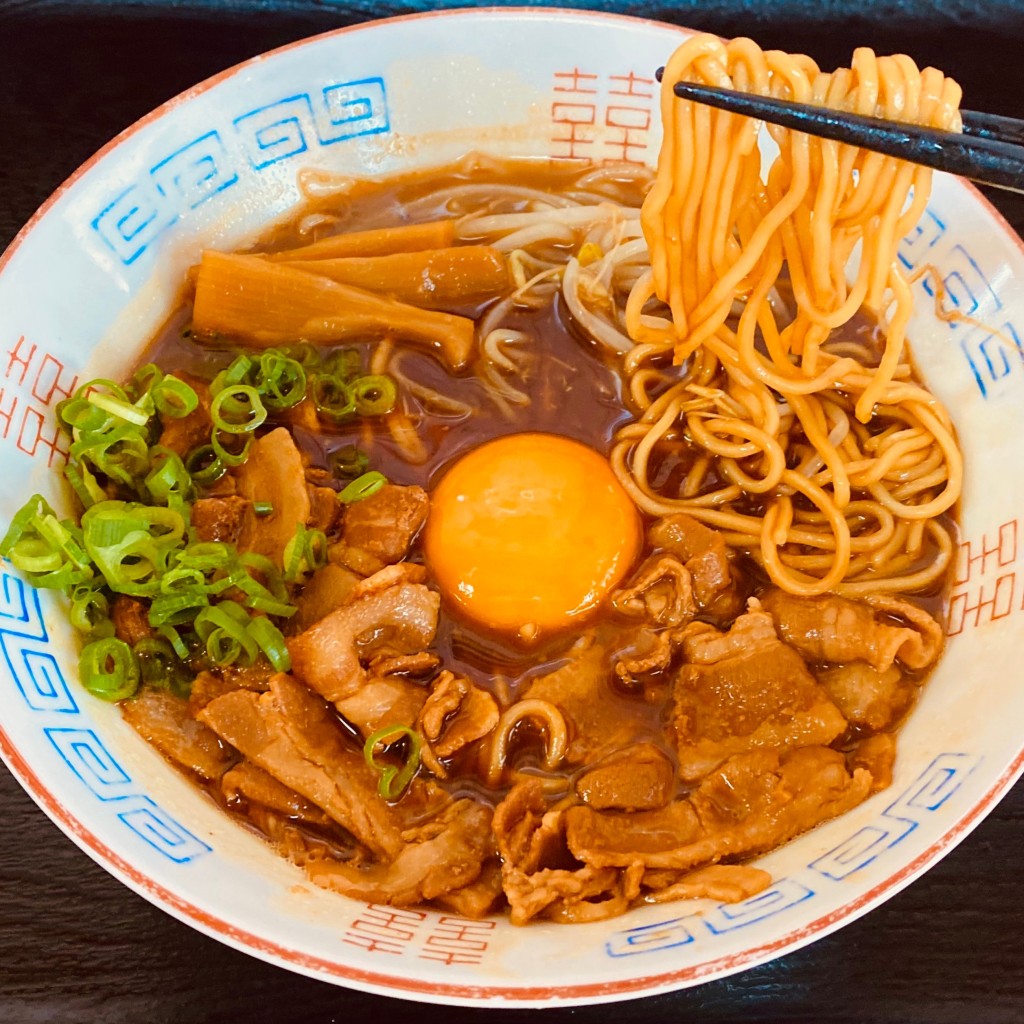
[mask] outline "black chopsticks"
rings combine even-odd
[[[680,81],[672,88],[679,97],[816,136],[850,144],[1011,191],[1024,192],[1024,122],[991,114],[963,111],[963,133],[947,132],[886,119],[862,116],[815,106]]]

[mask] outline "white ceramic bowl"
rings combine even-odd
[[[1021,773],[1024,697],[1017,666],[1024,594],[1024,448],[1018,441],[1024,422],[1024,257],[1020,241],[976,191],[940,175],[923,223],[899,250],[908,267],[931,265],[944,283],[948,302],[996,330],[938,320],[927,278],[915,284],[919,307],[910,332],[922,373],[955,414],[968,466],[948,650],[903,731],[893,787],[763,859],[776,880],[768,890],[741,904],[679,903],[642,908],[611,922],[568,927],[540,923],[516,929],[502,918],[472,923],[441,912],[373,907],[319,890],[254,836],[232,823],[121,721],[117,709],[88,697],[76,684],[75,641],[56,600],[35,593],[7,568],[0,575],[0,752],[22,784],[68,836],[124,883],[180,919],[233,946],[304,974],[379,993],[449,1003],[532,1006],[614,1000],[687,986],[770,959],[828,933],[899,890],[966,835]],[[652,73],[686,35],[675,27],[605,15],[547,10],[468,10],[402,18],[343,30],[283,48],[210,79],[140,121],[85,164],[43,207],[0,260],[0,335],[9,351],[0,382],[0,519],[4,523],[33,490],[53,497],[60,448],[52,408],[78,379],[123,373],[171,307],[181,274],[203,246],[238,247],[295,206],[300,168],[378,175],[442,163],[475,149],[498,154],[654,161],[660,134]]]

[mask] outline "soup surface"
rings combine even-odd
[[[642,542],[631,541],[628,522],[606,530],[608,547],[628,554],[616,577],[585,610],[567,609],[562,624],[467,612],[455,581],[475,569],[470,546],[437,541],[427,561],[420,531],[433,526],[426,498],[475,451],[486,466],[495,438],[537,437],[539,454],[514,486],[521,495],[550,471],[544,460],[567,437],[606,459],[618,429],[635,418],[617,359],[579,328],[557,287],[509,288],[480,302],[450,302],[448,311],[474,318],[478,331],[509,331],[498,358],[455,373],[433,351],[384,337],[319,348],[324,362],[356,352],[362,368],[391,373],[398,384],[395,413],[332,420],[291,410],[261,427],[282,423],[301,456],[306,487],[340,491],[348,482],[331,468],[355,446],[390,484],[323,521],[328,565],[304,575],[294,591],[299,614],[282,628],[292,637],[292,676],[275,678],[264,668],[207,670],[192,688],[187,715],[215,733],[218,762],[209,790],[328,887],[370,899],[404,903],[431,900],[473,915],[507,904],[518,923],[538,916],[585,921],[619,912],[636,900],[706,895],[738,899],[767,884],[767,874],[742,862],[851,806],[888,782],[895,749],[894,731],[941,646],[926,609],[935,610],[942,587],[934,586],[914,605],[873,607],[834,596],[801,599],[773,588],[757,561],[686,515],[644,518]],[[493,166],[355,188],[311,203],[308,213],[269,237],[258,251],[286,253],[336,235],[475,214],[494,216],[531,210],[545,194],[638,207],[648,184],[641,176],[521,165]],[[349,639],[360,679],[354,688],[334,679],[347,669],[328,652],[361,602],[349,595],[382,575],[383,593],[443,591],[435,628],[409,644],[388,610]],[[229,365],[246,341],[191,332],[188,306],[146,357],[198,388]],[[565,505],[547,491],[548,502],[528,521],[524,549],[541,548],[555,579],[593,561],[595,539],[562,530]],[[285,732],[292,712],[314,719],[327,738],[311,750],[305,735],[280,765],[246,729],[253,725]],[[500,590],[543,593],[554,584],[521,552],[499,550],[490,569]],[[678,493],[697,455],[684,436],[656,448],[652,477],[660,491]],[[413,734],[419,747],[420,771],[396,800],[380,796],[368,761],[400,767],[412,754]],[[326,783],[357,794],[359,823],[301,778],[313,762]],[[873,322],[861,316],[836,341],[856,344],[865,362],[877,361]],[[148,704],[163,715],[169,696],[144,693],[125,706],[129,720],[153,737]],[[558,266],[583,248],[575,236],[568,245],[553,240],[540,252]],[[362,758],[365,740],[390,728],[376,758]],[[430,862],[417,878],[404,865],[418,855]],[[393,848],[378,837],[382,829],[402,837]],[[271,477],[260,500],[286,484]],[[524,252],[520,283],[535,269]],[[512,443],[508,460],[530,462]],[[209,535],[239,541],[230,528]]]
[[[757,479],[770,457],[736,428],[720,456],[701,440],[701,410],[725,400],[725,386],[664,354],[635,374],[605,341],[627,294],[644,271],[637,212],[651,180],[637,170],[468,161],[455,169],[383,183],[311,182],[308,209],[245,255],[206,254],[186,286],[184,303],[123,389],[99,385],[60,414],[81,443],[82,542],[103,574],[71,591],[91,640],[82,659],[85,685],[121,703],[125,718],[167,757],[319,884],[348,896],[400,905],[432,904],[475,917],[507,908],[512,920],[596,921],[641,902],[688,898],[745,899],[771,881],[750,859],[849,809],[890,783],[898,727],[940,652],[946,521],[913,537],[864,504],[853,543],[908,586],[858,589],[873,569],[856,565],[850,593],[790,594],[742,530],[709,526],[703,511],[725,507],[743,522],[767,515],[781,494],[792,509],[787,566],[821,568],[815,504],[790,488],[743,491],[736,478]],[[635,425],[646,408],[683,384],[696,404],[643,451],[647,491],[694,508],[657,514],[634,501]],[[877,328],[862,314],[825,342],[871,369],[881,359]],[[780,401],[788,467],[819,476],[798,416]],[[866,450],[898,429],[883,411],[856,435]],[[920,474],[913,444],[891,464],[912,483]],[[81,439],[104,433],[104,463]]]

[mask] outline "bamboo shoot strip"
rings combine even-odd
[[[197,272],[192,328],[199,339],[220,336],[266,347],[305,341],[314,344],[332,344],[349,340],[368,340],[386,337],[400,338],[433,349],[452,371],[467,367],[474,347],[474,323],[469,318],[422,309],[255,256],[206,251]]]
[[[507,293],[512,285],[503,253],[489,246],[469,245],[427,251],[378,256],[287,262],[288,266],[326,277],[336,282],[374,291],[425,309],[444,309],[478,303]]]
[[[377,256],[442,248],[453,245],[455,233],[453,220],[437,221],[346,233],[326,237],[303,247],[268,254],[264,257],[273,262],[328,259],[363,256]]]

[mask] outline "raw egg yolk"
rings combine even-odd
[[[633,564],[641,548],[642,528],[638,511],[602,456],[581,443],[553,435],[530,433],[502,437],[471,451],[451,467],[434,490],[424,537],[425,559],[444,595],[466,616],[482,625],[516,633],[522,640],[532,640],[548,632],[569,626],[597,607]]]

